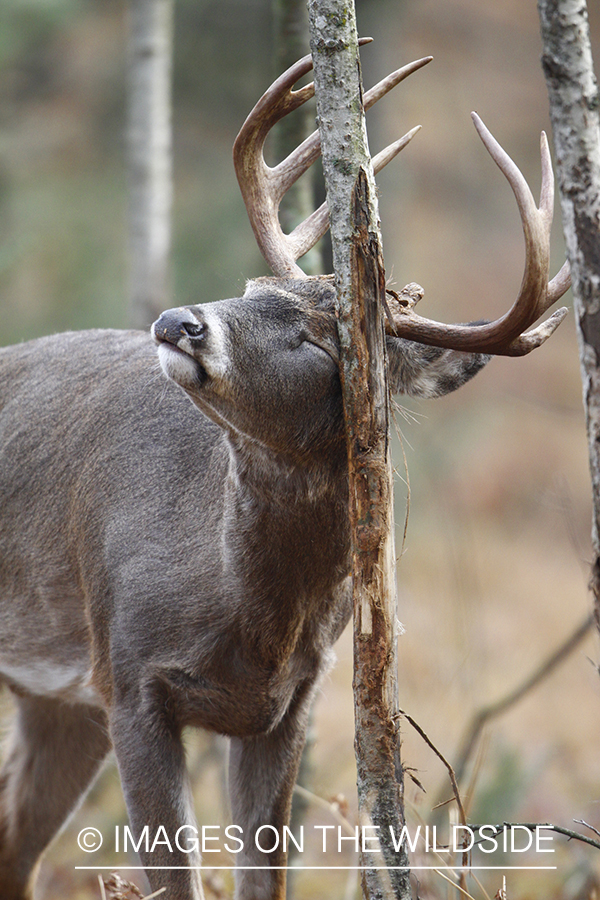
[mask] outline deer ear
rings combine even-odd
[[[391,392],[427,399],[438,397],[456,390],[468,381],[482,369],[492,357],[486,354],[463,352],[439,348],[387,335],[386,340],[388,363],[388,376]]]

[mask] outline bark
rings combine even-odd
[[[543,46],[542,63],[548,89],[565,237],[572,274],[572,283],[579,344],[584,403],[586,415],[593,499],[592,536],[594,557],[591,585],[594,597],[596,623],[600,629],[600,129],[598,87],[594,74],[587,11],[585,0],[538,0]]]
[[[129,289],[130,315],[133,324],[139,327],[148,327],[161,311],[170,306],[169,259],[171,236],[172,171],[171,156],[171,77],[173,0],[128,0],[128,31],[127,163],[129,199],[129,243],[130,265]]]
[[[367,841],[361,859],[363,869],[363,894],[366,899],[411,897],[405,847],[395,853],[389,829],[399,836],[404,822],[402,772],[398,726],[395,563],[392,500],[392,475],[389,452],[389,414],[382,304],[386,290],[374,180],[366,137],[354,5],[336,0],[309,0],[309,22],[323,163],[330,214],[341,348],[341,374],[348,443],[354,603],[354,669],[355,735],[360,823],[368,836],[378,835],[379,844]]]

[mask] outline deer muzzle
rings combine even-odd
[[[152,336],[157,343],[167,343],[184,350],[202,341],[205,337],[207,330],[207,324],[201,321],[188,309],[181,308],[166,310],[152,326]]]

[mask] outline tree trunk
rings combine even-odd
[[[596,623],[600,630],[600,128],[598,88],[594,74],[587,11],[585,0],[538,0],[543,46],[542,64],[547,83],[560,189],[563,225],[572,275],[572,281],[579,345],[593,494],[593,517],[592,532],[594,559],[592,570],[591,587],[594,595]]]
[[[309,0],[309,21],[324,172],[327,189],[338,303],[342,385],[348,444],[354,604],[354,663],[355,733],[360,823],[365,839],[362,843],[363,895],[370,900],[411,897],[405,847],[395,853],[390,829],[398,839],[404,822],[402,773],[398,727],[395,564],[392,500],[393,485],[389,451],[389,413],[382,303],[386,291],[374,180],[366,136],[354,4],[337,0]]]
[[[171,77],[173,0],[128,0],[128,39],[127,162],[129,198],[129,238],[130,272],[129,281],[130,319],[137,327],[148,327],[160,312],[171,305],[168,269],[171,237],[170,219],[172,195],[171,152]]]

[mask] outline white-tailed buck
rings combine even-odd
[[[276,213],[282,195],[320,153],[316,133],[273,170],[264,165],[263,140],[274,123],[313,94],[312,85],[293,92],[292,85],[312,67],[308,56],[279,78],[254,108],[235,142],[235,164],[254,232],[275,276],[250,282],[242,297],[166,311],[153,326],[152,335],[131,331],[95,331],[61,334],[0,350],[0,677],[14,696],[16,710],[0,776],[0,900],[29,899],[37,861],[95,778],[111,746],[115,752],[133,834],[164,829],[173,845],[172,853],[164,842],[142,857],[153,891],[166,886],[168,900],[196,900],[202,896],[198,856],[174,845],[178,830],[195,824],[181,741],[182,729],[190,724],[226,735],[231,739],[229,779],[233,822],[243,829],[244,850],[237,854],[236,897],[245,900],[284,900],[286,855],[280,848],[267,855],[254,848],[254,832],[262,824],[282,829],[288,818],[309,708],[322,673],[332,664],[332,646],[350,617],[347,470],[332,279],[305,277],[296,262],[327,228],[327,212],[319,211],[287,237],[281,231]],[[542,140],[543,196],[538,210],[521,174],[477,119],[483,142],[510,182],[520,209],[526,241],[526,269],[520,295],[509,313],[490,325],[444,326],[417,317],[402,297],[390,297],[387,345],[391,389],[430,398],[459,388],[495,354],[520,355],[543,341],[563,315],[561,311],[533,332],[522,334],[569,286],[565,269],[548,285],[549,234],[553,191],[548,148]],[[367,106],[425,60],[396,72],[366,96]],[[385,162],[403,142],[383,153]]]

